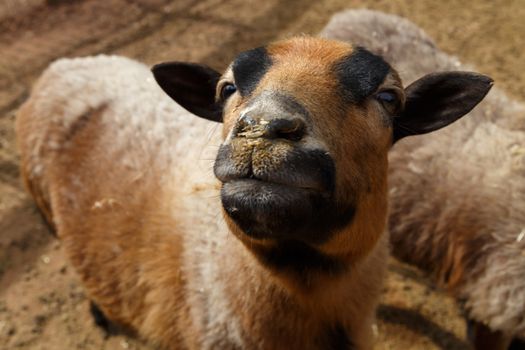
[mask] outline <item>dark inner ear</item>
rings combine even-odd
[[[416,81],[406,88],[406,100],[404,112],[398,117],[394,117],[393,132],[393,143],[407,136],[427,133],[445,127],[463,116],[473,109],[485,96],[493,85],[493,80],[487,76],[470,72],[441,72],[427,75]]]
[[[222,105],[215,102],[215,91],[217,83],[221,75],[214,70],[206,66],[192,63],[178,62],[168,62],[155,65],[152,69],[153,75],[160,86],[171,98],[187,110],[192,113],[200,117],[213,121],[222,122]]]

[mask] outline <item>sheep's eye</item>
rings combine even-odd
[[[221,89],[220,96],[223,101],[225,100],[238,90],[237,89],[236,86],[232,83],[226,83]]]
[[[395,92],[391,91],[383,91],[376,94],[376,99],[383,104],[383,105],[389,112],[393,113],[397,112],[400,106],[400,105],[397,94]]]
[[[384,92],[379,92],[376,97],[379,100],[382,102],[389,103],[389,104],[394,103],[397,101],[397,97],[395,93],[394,92],[386,91],[382,91]]]

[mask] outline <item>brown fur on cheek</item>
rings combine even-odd
[[[337,176],[336,185],[338,197],[335,199],[339,202],[353,201],[358,204],[352,224],[341,230],[328,242],[322,245],[321,250],[326,253],[341,256],[346,256],[352,259],[366,255],[374,246],[385,228],[386,220],[373,220],[374,217],[385,217],[387,210],[386,199],[387,181],[388,151],[390,147],[388,134],[391,134],[391,128],[385,127],[372,106],[367,106],[365,110],[355,107],[349,109],[345,118],[338,123],[339,127],[338,137],[329,138],[344,142],[333,142],[329,145],[337,150],[333,152],[336,162]],[[370,232],[377,232],[377,235],[371,235]],[[378,203],[386,203],[379,206]]]
[[[386,226],[386,220],[377,220],[377,217],[381,217],[386,216],[387,210],[387,205],[377,205],[378,201],[382,200],[386,201],[387,195],[379,192],[368,194],[360,199],[358,207],[356,209],[356,214],[354,219],[350,225],[338,231],[331,240],[321,245],[319,248],[323,253],[343,258],[349,262],[357,260],[365,256],[372,250],[384,231]],[[386,191],[386,178],[380,185]],[[377,235],[369,234],[374,231]]]

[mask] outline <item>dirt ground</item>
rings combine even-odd
[[[479,71],[493,76],[497,84],[518,99],[525,99],[525,62],[522,55],[525,44],[525,3],[521,0],[479,1],[435,0],[378,0],[374,1],[344,0],[268,0],[264,1],[246,0],[93,0],[89,1],[59,0],[2,0],[0,4],[0,349],[147,349],[145,345],[123,336],[106,337],[93,323],[88,310],[88,303],[77,278],[65,259],[59,243],[49,234],[35,207],[24,191],[20,183],[13,125],[16,109],[26,97],[34,80],[50,61],[62,56],[79,56],[104,52],[127,55],[150,64],[165,60],[188,60],[206,63],[221,70],[238,50],[260,45],[276,38],[299,33],[315,34],[325,25],[332,14],[343,9],[367,7],[405,16],[424,28],[446,52],[459,56],[462,61],[476,65]],[[377,349],[468,349],[465,339],[465,325],[453,301],[438,290],[416,270],[393,261],[379,312]]]

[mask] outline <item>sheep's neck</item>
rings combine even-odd
[[[329,330],[342,329],[354,344],[363,344],[373,321],[376,302],[380,293],[387,253],[386,235],[380,235],[379,240],[366,256],[332,270],[302,271],[279,270],[268,266],[254,250],[252,246],[248,247],[236,239],[230,240],[226,250],[221,253],[218,260],[227,265],[221,272],[220,280],[229,282],[222,284],[223,291],[219,294],[229,296],[228,307],[230,314],[235,314],[241,324],[247,319],[250,323],[244,331],[264,339],[273,339],[277,333],[287,337],[310,339],[315,338],[323,339]]]

